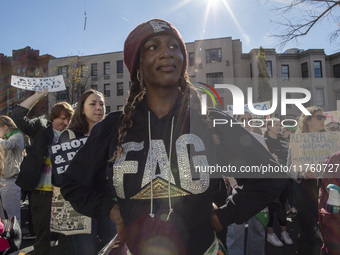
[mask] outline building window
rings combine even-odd
[[[335,64],[337,65],[333,65],[333,74],[334,78],[340,78],[340,64]]]
[[[123,82],[119,82],[118,84],[117,82],[117,96],[123,96],[124,94]]]
[[[106,97],[110,97],[110,84],[104,84],[104,96]]]
[[[189,66],[194,66],[195,62],[194,64],[194,52],[189,52]]]
[[[110,75],[110,62],[104,62],[104,75]]]
[[[282,76],[282,80],[289,80],[289,66],[287,65],[283,65],[281,66]]]
[[[215,84],[223,84],[223,73],[221,72],[217,73],[208,73],[206,74],[207,84],[208,84],[214,87]]]
[[[310,77],[308,75],[308,66],[307,62],[303,63],[301,65],[302,78],[306,78]]]
[[[109,106],[105,106],[106,114],[110,113],[111,111],[111,107]]]
[[[62,75],[64,77],[62,78],[67,78],[68,76],[68,66],[61,66],[63,67],[58,67],[58,75]]]
[[[98,85],[91,85],[91,89],[99,91],[98,90]]]
[[[85,77],[86,75],[86,73],[87,69],[85,65],[81,65],[81,77]]]
[[[253,72],[252,67],[252,63],[250,63],[250,78],[253,78]]]
[[[97,63],[92,63],[91,66],[91,76],[97,76],[98,74]]]
[[[324,106],[324,90],[323,88],[319,88],[317,89],[316,90],[316,105],[319,106]]]
[[[321,61],[314,61],[314,74],[315,78],[322,78],[322,70]]]
[[[125,105],[117,105],[117,110],[123,110],[124,106]]]
[[[118,60],[117,63],[117,74],[122,74],[123,72],[123,60]]]
[[[266,61],[267,67],[266,65],[266,70],[269,78],[272,78],[272,61]]]
[[[211,63],[222,62],[222,53],[221,48],[217,48],[219,49],[212,49],[206,50],[206,63]]]

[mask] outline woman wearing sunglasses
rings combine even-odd
[[[298,219],[300,229],[300,233],[298,241],[298,254],[313,254],[313,250],[316,236],[314,228],[318,220],[318,190],[315,172],[307,172],[298,172],[294,178],[298,181],[297,190],[297,197]],[[302,113],[299,120],[296,134],[319,132],[325,132],[325,123],[326,117],[323,113],[322,107],[313,106],[306,108],[312,115],[306,115]],[[288,161],[288,165],[291,164],[291,151],[289,148]]]

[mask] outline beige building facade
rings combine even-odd
[[[331,111],[337,108],[336,104],[340,97],[340,53],[327,56],[322,49],[311,49],[307,50],[295,49],[288,50],[284,53],[276,53],[275,49],[264,49],[270,86],[278,88],[278,107],[275,113],[277,117],[281,117],[281,87],[295,87],[304,88],[310,91],[312,98],[305,106],[314,105],[320,106],[326,111]],[[258,102],[258,72],[257,61],[258,49],[254,49],[247,53],[242,53],[242,41],[227,37],[214,39],[199,40],[186,44],[188,53],[188,74],[193,85],[200,87],[199,82],[211,85],[218,84],[234,84],[242,90],[246,101],[247,97],[247,88],[253,88],[253,102]],[[49,76],[63,74],[66,85],[70,86],[67,81],[67,71],[75,62],[82,72],[80,93],[89,88],[97,89],[105,95],[107,111],[113,111],[122,108],[127,98],[130,85],[129,73],[123,62],[123,52],[116,52],[85,56],[75,56],[51,59],[48,66]],[[217,91],[223,101],[221,106],[219,102],[217,107],[226,110],[228,105],[233,105],[233,98],[231,92],[227,89],[218,89]],[[287,116],[292,118],[300,115],[301,111],[293,105],[287,107]],[[66,91],[49,98],[51,104],[64,98]],[[288,93],[286,97],[291,99],[305,97],[301,93]]]

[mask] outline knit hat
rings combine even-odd
[[[174,36],[178,40],[184,59],[184,69],[187,65],[187,61],[186,48],[185,43],[182,37],[176,28],[170,23],[164,20],[158,19],[152,19],[137,26],[128,36],[125,42],[124,47],[124,61],[130,73],[131,81],[136,80],[137,70],[140,58],[140,51],[141,47],[147,40],[153,36],[161,34],[166,34]]]

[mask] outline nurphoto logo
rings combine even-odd
[[[287,87],[282,87],[280,91],[281,116],[285,116],[287,112],[287,105],[295,105],[300,111],[306,115],[311,115],[311,113],[302,105],[308,102],[311,98],[311,92],[305,88]],[[240,115],[244,114],[244,95],[241,89],[234,85],[228,84],[215,84],[215,88],[204,83],[198,82],[199,84],[203,85],[211,90],[216,95],[220,102],[222,107],[222,102],[219,95],[215,89],[227,89],[231,92],[233,100],[233,115]],[[255,115],[263,116],[267,116],[275,112],[277,108],[278,104],[278,88],[273,86],[272,91],[272,103],[270,109],[261,110],[254,108],[253,97],[253,88],[249,87],[247,89],[247,100],[248,108],[251,113]],[[202,94],[202,98],[201,99],[202,103],[201,114],[206,116],[207,112],[207,98],[206,94]],[[281,125],[285,127],[293,127],[297,126],[297,122],[293,119],[286,119],[281,121]],[[286,97],[288,93],[295,93],[302,94],[304,97],[291,99]],[[213,121],[213,126],[220,124],[227,124],[228,120],[217,119]],[[199,89],[207,93],[212,99],[215,105],[217,105],[216,101],[212,94],[207,89],[200,87]],[[259,125],[254,125],[254,127],[261,127],[265,125],[262,120],[258,119]],[[292,125],[285,125],[285,122],[295,123]],[[248,123],[250,127],[252,123]]]

